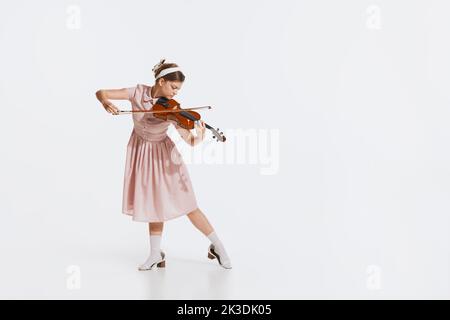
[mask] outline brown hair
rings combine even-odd
[[[182,82],[186,79],[185,78],[184,74],[180,71],[176,71],[168,74],[160,78],[167,80],[165,81],[178,81]],[[161,71],[165,69],[174,67],[178,67],[178,65],[174,63],[164,63],[165,59],[164,59],[159,63],[163,63],[155,70],[154,69],[154,73],[155,79]]]

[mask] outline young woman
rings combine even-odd
[[[134,221],[149,223],[150,253],[146,261],[139,266],[139,270],[151,270],[154,266],[165,267],[165,255],[160,246],[164,222],[185,215],[189,218],[193,225],[212,241],[208,249],[208,258],[212,259],[216,258],[219,264],[226,269],[231,269],[231,262],[221,241],[203,212],[198,208],[194,192],[186,166],[173,142],[167,134],[168,126],[172,123],[185,142],[192,146],[196,145],[204,139],[205,125],[203,121],[199,121],[195,124],[196,136],[190,131],[179,126],[176,122],[171,120],[165,121],[155,117],[150,113],[133,113],[134,127],[127,146],[127,150],[123,192],[123,213],[131,216]],[[136,87],[96,91],[96,96],[106,111],[113,114],[118,114],[119,110],[110,100],[130,100],[133,110],[150,110],[160,97],[172,99],[182,87],[185,77],[178,65],[171,63],[166,63],[164,58],[153,68],[155,80],[154,86],[139,84]]]

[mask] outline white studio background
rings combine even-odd
[[[0,41],[1,153],[0,298],[115,299],[278,299],[349,298],[366,299],[428,298],[448,299],[450,295],[449,270],[450,154],[449,149],[450,3],[444,0],[236,1],[49,1],[23,1],[1,2],[0,19]],[[211,135],[194,151],[176,140],[188,166],[199,205],[214,225],[232,258],[233,270],[225,270],[206,258],[208,242],[184,217],[166,222],[162,246],[167,254],[167,269],[139,273],[135,267],[146,258],[149,244],[145,224],[134,222],[120,212],[126,147],[132,128],[131,117],[108,115],[94,97],[97,89],[130,87],[140,83],[153,84],[151,69],[163,56],[184,68],[187,79],[177,99],[183,106],[212,105],[214,110],[201,112],[206,122],[221,129],[229,138],[225,144],[212,143]],[[129,102],[115,102],[123,109],[129,108]],[[174,140],[177,132],[169,131]]]

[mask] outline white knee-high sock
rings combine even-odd
[[[218,243],[222,243],[221,242],[218,236],[214,230],[212,233],[211,233],[207,236],[210,241],[215,245],[220,244]]]
[[[150,235],[150,253],[148,257],[144,263],[140,265],[139,269],[141,270],[145,270],[149,268],[156,262],[160,261],[161,259],[161,250],[160,246],[161,242],[161,235]]]
[[[230,259],[221,241],[216,233],[214,231],[207,236],[214,246],[215,251],[220,255],[222,263],[226,265],[230,265]]]
[[[150,235],[150,254],[152,255],[156,255],[160,254],[161,248],[161,235]]]

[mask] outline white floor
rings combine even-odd
[[[2,241],[2,257],[0,298],[5,299],[216,299],[346,299],[350,298],[363,299],[429,298],[448,299],[450,295],[447,274],[448,256],[431,256],[420,248],[415,253],[398,252],[397,256],[389,256],[390,252],[378,255],[378,269],[372,270],[373,252],[368,252],[355,242],[339,248],[340,238],[334,244],[327,240],[319,242],[320,235],[295,233],[296,228],[285,224],[284,232],[279,232],[281,221],[265,228],[260,225],[246,233],[246,222],[220,233],[233,260],[233,270],[225,270],[214,261],[207,259],[208,240],[191,226],[187,218],[182,217],[167,224],[162,246],[167,256],[166,268],[143,272],[137,271],[137,265],[145,259],[148,248],[144,224],[136,223],[119,214],[111,219],[110,227],[101,229],[100,219],[93,217],[93,224],[65,230],[57,226],[46,225],[42,232],[27,225],[23,226],[22,235],[10,236],[10,242]]]

